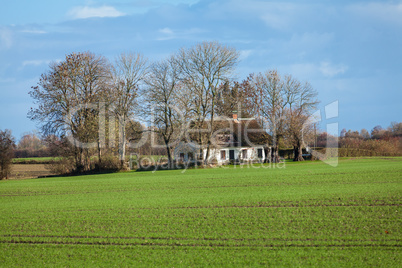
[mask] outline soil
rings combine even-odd
[[[47,169],[45,164],[13,164],[12,167],[11,175],[8,179],[21,179],[36,178],[40,177],[54,175],[50,172],[51,171]]]

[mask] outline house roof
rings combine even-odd
[[[254,118],[240,118],[236,119],[230,118],[223,118],[219,117],[215,119],[213,135],[211,141],[215,147],[250,147],[257,146],[266,145],[270,144],[271,137],[260,125]],[[208,122],[204,122],[205,129],[207,129]]]
[[[238,118],[237,120],[233,120],[233,124],[231,128],[227,133],[233,136],[231,143],[225,146],[233,147],[240,146],[245,147],[250,147],[258,145],[267,145],[270,143],[271,137],[258,123],[255,119],[247,119],[243,120]]]

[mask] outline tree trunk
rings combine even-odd
[[[91,162],[89,150],[90,149],[87,148],[83,149],[84,159],[84,170],[86,171],[90,171],[91,169]]]
[[[278,144],[279,138],[277,135],[276,130],[276,125],[274,122],[274,129],[272,138],[273,144],[271,150],[271,162],[274,163],[279,163],[279,148]]]
[[[2,178],[8,179],[8,174],[5,170],[5,168],[4,168],[6,164],[3,162],[1,163],[0,164],[1,169],[0,172],[0,180],[4,179]]]
[[[276,147],[272,147],[271,152],[271,162],[274,163],[279,163],[279,150],[278,146],[274,146]]]
[[[171,149],[169,145],[168,144],[167,142],[166,144],[166,148],[168,160],[168,169],[172,169],[173,165],[173,163],[171,153]]]
[[[200,157],[203,164],[205,160],[204,156],[203,141],[203,140],[201,132],[199,130],[199,134],[200,150]]]
[[[121,142],[119,150],[120,165],[120,168],[123,169],[125,165],[125,151],[126,143],[125,139]]]
[[[207,165],[208,164],[208,160],[210,152],[210,141],[208,141],[206,155],[204,161],[204,165]]]
[[[119,153],[120,163],[120,167],[122,170],[125,166],[125,162],[126,144],[126,130],[125,132],[126,124],[126,120],[125,118],[121,119],[120,117],[119,127],[120,125],[119,136],[120,134],[119,147]]]
[[[77,145],[75,138],[74,140],[74,146],[73,151],[74,149],[75,167],[75,171],[72,172],[80,173],[83,172],[84,168],[83,159],[83,151],[81,147]]]
[[[214,119],[214,100],[215,96],[213,95],[212,105],[211,110],[211,115],[210,126],[211,130],[208,134],[207,141],[207,149],[205,161],[205,165],[208,164],[209,161],[208,160],[210,153],[211,138],[213,133]]]
[[[99,139],[98,141],[98,171],[102,170],[101,169],[102,164],[102,160],[101,145]]]
[[[169,139],[168,139],[164,137],[164,141],[165,143],[166,149],[168,160],[168,169],[172,169],[173,165],[173,161],[172,157],[171,148],[169,144]]]
[[[293,161],[304,161],[304,158],[302,156],[302,147],[300,143],[300,141],[298,141],[296,146],[294,146],[294,157]]]

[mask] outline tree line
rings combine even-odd
[[[373,128],[370,132],[365,129],[359,131],[342,129],[339,137],[332,136],[325,132],[319,133],[316,138],[316,145],[318,148],[339,147],[338,154],[340,157],[357,156],[395,156],[402,155],[402,122],[392,122],[390,126],[385,129],[378,125]]]

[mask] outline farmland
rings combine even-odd
[[[201,169],[148,172],[131,172],[99,175],[0,181],[0,264],[7,266],[15,265],[34,266],[74,265],[87,266],[133,265],[138,266],[256,266],[260,265],[293,266],[398,266],[401,261],[401,222],[400,212],[402,189],[402,158],[370,158],[366,159],[342,159],[336,169],[321,162],[287,163],[285,167],[279,168],[266,166]]]
[[[10,175],[11,180],[12,179],[23,179],[37,177],[44,176],[48,176],[52,175],[51,171],[46,168],[46,165],[42,164],[13,164],[12,167],[12,171]]]
[[[11,171],[9,178],[12,179],[22,179],[42,177],[46,176],[55,175],[49,169],[47,165],[58,159],[54,157],[36,157],[32,158],[14,158],[12,162]]]

